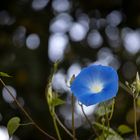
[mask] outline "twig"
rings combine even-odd
[[[92,129],[96,136],[98,136],[98,133],[97,132],[88,118],[83,108],[83,105],[82,104],[78,104],[80,105],[84,116],[90,127]]]
[[[27,123],[20,124],[20,126],[24,126],[33,125],[35,124],[31,122]]]
[[[36,123],[31,117],[28,113],[22,106],[18,101],[13,95],[9,89],[8,89],[6,85],[0,77],[0,81],[5,88],[13,99],[17,105],[20,109],[25,115],[33,124],[38,130],[46,136],[53,140],[56,140],[54,137],[50,135],[42,129],[40,127],[40,125],[39,127],[37,123],[36,125]]]

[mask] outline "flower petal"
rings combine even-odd
[[[93,65],[83,69],[77,77],[76,77],[71,86],[71,90],[78,100],[87,106],[98,103],[105,101],[112,98],[116,96],[118,89],[118,77],[117,73],[112,67],[106,66],[97,65]],[[91,89],[91,86],[95,83],[99,83],[103,84],[103,88],[101,91],[97,93],[93,93]]]

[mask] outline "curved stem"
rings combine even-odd
[[[36,123],[31,117],[28,113],[22,106],[18,101],[13,95],[10,90],[6,87],[6,85],[0,77],[0,81],[5,88],[13,99],[19,108],[24,114],[33,124],[38,130],[46,136],[50,138],[50,139],[57,140],[55,138],[50,135],[42,129],[40,127],[40,125],[39,127],[37,123],[36,125]]]
[[[55,129],[57,134],[58,140],[61,140],[60,132],[59,131],[56,120],[54,115],[52,116]]]
[[[75,113],[74,108],[75,104],[74,106],[74,96],[73,93],[71,97],[72,111],[72,128],[73,136],[73,140],[75,140],[76,139],[75,126],[74,113]]]
[[[134,130],[135,140],[138,140],[137,130],[137,126],[136,113],[136,101],[135,97],[133,97],[133,101],[134,113]]]
[[[111,120],[114,112],[115,100],[114,98],[113,101],[111,109],[111,113],[108,119],[109,119],[109,122]]]
[[[69,130],[65,127],[58,117],[56,113],[54,114],[56,119],[59,124],[65,131],[69,136],[73,138],[73,136]]]

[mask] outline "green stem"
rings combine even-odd
[[[38,126],[38,124],[36,124],[36,123],[28,113],[22,106],[18,101],[13,95],[9,89],[8,89],[6,85],[0,77],[0,81],[5,88],[8,92],[9,94],[13,99],[19,108],[24,114],[33,124],[38,130],[46,136],[50,138],[50,139],[57,140],[55,138],[50,135]]]
[[[106,118],[108,131],[107,132],[106,138],[107,138],[109,134],[110,122],[108,116],[107,108],[104,102],[105,114],[105,116]]]
[[[73,140],[75,140],[76,139],[75,126],[74,114],[75,112],[74,108],[75,108],[74,100],[74,96],[73,93],[71,97],[72,111],[72,126]]]
[[[135,140],[138,140],[137,130],[137,126],[136,113],[136,99],[137,98],[133,97],[133,101],[134,113],[134,130]]]
[[[49,110],[52,117],[54,126],[58,139],[59,140],[61,140],[61,138],[59,130],[57,125],[57,121],[55,111],[55,107],[53,106],[49,106]]]
[[[103,116],[102,121],[103,128],[102,131],[104,139],[105,140],[106,139],[105,130],[105,118]]]
[[[71,133],[63,124],[58,117],[56,113],[54,114],[56,119],[58,123],[65,131],[69,136],[73,138],[73,134],[71,134]]]
[[[58,139],[59,140],[61,140],[61,138],[59,130],[57,124],[56,119],[54,115],[52,115],[54,125]]]
[[[20,124],[20,126],[24,126],[33,125],[35,124],[31,122],[30,123],[26,123]]]

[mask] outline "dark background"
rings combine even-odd
[[[98,52],[103,48],[107,48],[111,52],[112,60],[109,60],[108,65],[115,67],[118,71],[120,81],[124,82],[125,80],[132,82],[135,77],[136,71],[139,71],[140,59],[139,55],[140,45],[139,41],[140,39],[140,0],[107,0],[109,1],[101,0],[74,0],[68,1],[70,5],[70,8],[57,10],[52,7],[55,0],[49,0],[45,6],[39,9],[34,9],[32,0],[1,0],[0,3],[0,70],[13,76],[11,79],[3,78],[6,84],[12,86],[16,91],[18,100],[24,102],[24,106],[38,124],[50,134],[56,136],[48,109],[47,103],[45,97],[45,89],[54,59],[52,60],[48,54],[49,44],[49,40],[52,34],[56,32],[63,32],[61,31],[52,31],[50,28],[58,15],[64,13],[68,14],[71,18],[71,25],[64,33],[68,38],[67,47],[64,51],[64,55],[58,68],[66,72],[71,65],[76,62],[82,67],[83,67],[98,60]],[[132,98],[124,91],[120,89],[117,97],[116,106],[116,110],[112,122],[112,126],[115,127],[119,124],[124,123],[133,126],[131,119],[132,116],[127,117],[131,110],[132,106]],[[1,115],[0,124],[5,126],[10,118],[14,116],[20,116],[23,123],[28,121],[16,106],[15,103],[8,103],[3,99],[2,92],[3,87],[0,85],[1,92],[0,99],[0,113]],[[70,36],[70,29],[73,23],[78,22],[82,14],[86,15],[88,27],[86,34],[83,38],[76,41]],[[26,126],[22,128],[19,128],[15,135],[21,140],[48,140],[41,133],[31,126]],[[87,40],[88,36],[92,30],[97,31],[103,39],[102,44],[90,46]],[[41,39],[39,45],[34,49],[30,49],[27,44],[27,38],[34,33]],[[128,34],[129,33],[133,35],[128,39],[132,39],[131,43],[138,48],[134,53],[129,50],[124,38],[123,32],[126,28]],[[109,22],[107,17],[114,11],[120,12],[121,17],[121,21],[115,25],[115,16],[114,18],[114,22]],[[81,127],[77,129],[78,138],[81,140],[85,140],[90,132]],[[112,40],[106,35],[106,27],[111,27],[109,36],[118,35],[116,39]],[[61,130],[63,139],[69,139],[67,135],[65,135],[63,130]],[[64,90],[62,96],[66,96],[67,92]],[[59,4],[67,0],[60,0]],[[135,37],[138,45],[135,45]],[[53,51],[57,51],[54,46]],[[138,114],[138,121],[140,118]],[[105,54],[103,57],[107,57]],[[63,117],[61,117],[61,118],[63,122]],[[37,5],[39,5],[38,1]]]

